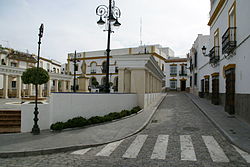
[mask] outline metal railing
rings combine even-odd
[[[222,37],[222,54],[227,54],[232,52],[235,48],[237,44],[236,39],[236,27],[229,27]]]
[[[219,46],[215,46],[210,50],[209,54],[210,60],[210,64],[217,64],[219,62],[220,58],[220,47]]]
[[[187,72],[185,71],[179,71],[179,76],[187,76]]]

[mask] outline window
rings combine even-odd
[[[13,62],[11,62],[11,66],[13,67],[17,67],[17,63]]]
[[[102,64],[102,73],[106,73],[107,63],[105,60]]]
[[[16,81],[12,81],[12,88],[16,88]]]
[[[177,81],[175,80],[170,80],[170,89],[176,89],[176,87]]]
[[[78,64],[75,64],[75,68],[74,71],[78,71]]]
[[[50,69],[50,65],[51,64],[47,63],[47,70],[49,73]]]
[[[197,73],[195,73],[194,76],[194,86],[197,86]]]
[[[3,65],[7,65],[6,64],[4,60],[3,58],[1,61],[2,66]]]
[[[177,75],[177,66],[175,65],[171,65],[170,68],[170,75]]]
[[[91,66],[91,71],[89,72],[93,73],[91,74],[96,73],[96,69],[97,63],[96,62],[92,62],[90,66]]]
[[[192,87],[192,76],[190,76],[190,87]]]
[[[164,71],[164,64],[162,64],[162,71]]]

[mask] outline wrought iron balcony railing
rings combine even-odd
[[[219,62],[220,58],[220,47],[219,46],[215,46],[210,50],[209,54],[210,60],[210,64],[217,64]]]
[[[176,72],[172,72],[171,74],[170,72],[170,76],[177,76],[177,73]]]
[[[179,71],[179,76],[187,76],[187,72],[185,71]]]
[[[236,27],[229,27],[222,37],[222,54],[228,54],[232,52],[235,48],[237,44],[236,39]]]

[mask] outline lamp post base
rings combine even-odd
[[[36,135],[40,134],[40,127],[39,129],[38,125],[34,125],[32,129],[32,132],[30,132],[34,135]]]

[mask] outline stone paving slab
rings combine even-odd
[[[235,145],[247,152],[250,153],[250,125],[243,121],[235,117],[230,116],[229,114],[225,112],[223,106],[219,105],[213,105],[209,100],[202,98],[200,98],[190,93],[185,93],[201,111],[210,119],[225,136]]]
[[[123,139],[133,135],[139,132],[146,127],[156,110],[163,100],[167,94],[164,94],[159,98],[142,112],[126,119],[105,124],[81,129],[59,132],[52,132],[48,130],[42,131],[40,135],[33,135],[30,133],[4,134],[0,134],[0,157],[4,157],[23,156],[45,154],[58,152],[67,151],[105,144]]]

